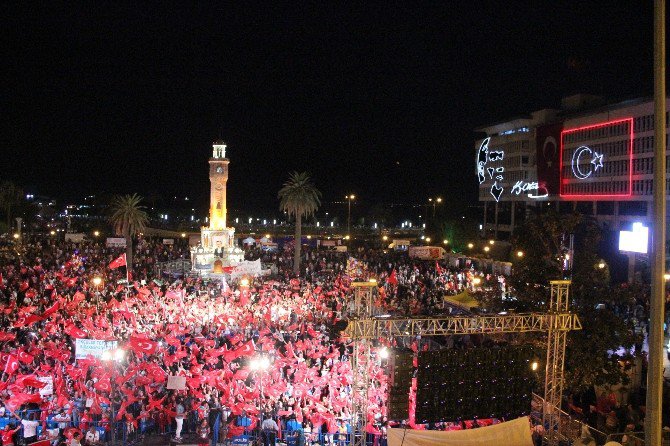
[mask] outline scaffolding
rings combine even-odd
[[[551,296],[548,313],[538,313],[486,316],[461,316],[430,318],[392,318],[381,316],[374,317],[374,293],[376,289],[376,282],[355,282],[351,284],[354,290],[354,306],[350,321],[344,333],[353,341],[352,363],[354,395],[352,402],[352,413],[356,430],[353,446],[365,446],[365,427],[366,423],[369,380],[368,371],[371,341],[383,338],[442,336],[478,334],[491,334],[541,332],[547,332],[547,346],[544,405],[542,420],[547,432],[543,443],[551,446],[558,445],[561,438],[560,410],[564,378],[565,349],[568,331],[582,329],[581,323],[577,315],[569,312],[569,280],[551,281]]]

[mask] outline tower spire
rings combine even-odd
[[[226,145],[221,141],[214,141],[212,155],[209,161],[210,167],[209,173],[210,183],[210,211],[209,228],[213,230],[221,230],[226,228],[226,219],[227,215],[226,196],[228,173],[228,167],[229,161],[226,157]]]

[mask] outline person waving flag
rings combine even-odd
[[[116,259],[112,261],[109,265],[109,269],[114,269],[118,268],[122,266],[126,266],[126,255],[127,254],[123,253]]]

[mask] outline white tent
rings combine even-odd
[[[392,428],[388,430],[388,446],[487,446],[494,445],[517,446],[533,446],[530,428],[530,422],[528,417],[523,417],[511,421],[480,428],[454,431],[416,430]]]
[[[249,237],[245,239],[244,238],[243,243],[245,245],[254,245],[255,243],[255,239],[253,237]]]

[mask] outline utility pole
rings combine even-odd
[[[652,290],[650,298],[649,345],[649,357],[647,381],[645,445],[660,445],[662,441],[662,429],[663,351],[663,335],[665,284],[664,278],[665,268],[666,208],[666,117],[665,58],[665,0],[654,0],[654,181],[653,244],[652,248],[653,256]]]

